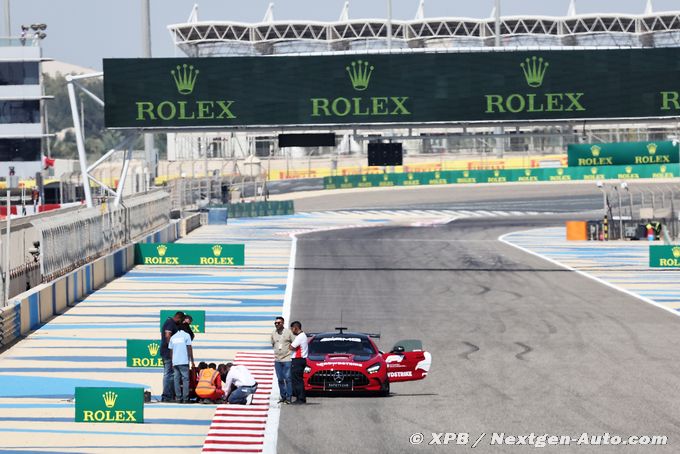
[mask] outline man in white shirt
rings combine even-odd
[[[178,402],[184,403],[188,403],[189,395],[189,363],[194,364],[191,338],[185,327],[181,327],[170,339],[168,343],[168,347],[172,352],[172,359],[175,396]]]
[[[225,381],[225,385],[224,389],[226,393],[226,399],[229,404],[237,404],[244,405],[249,404],[252,400],[252,396],[257,390],[257,383],[251,373],[245,366],[239,365],[234,365],[231,363],[226,363],[226,369],[227,375]]]
[[[292,394],[297,399],[291,404],[306,404],[306,399],[304,387],[304,370],[306,367],[306,359],[308,355],[308,342],[307,335],[302,330],[302,326],[299,321],[295,321],[290,324],[291,331],[295,337],[294,341],[291,343],[290,348],[292,355],[291,373],[292,379]]]

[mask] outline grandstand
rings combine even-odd
[[[196,5],[187,22],[168,26],[173,43],[189,57],[200,57],[330,52],[354,50],[358,51],[388,49],[388,19],[349,19],[349,2],[346,2],[338,20],[334,22],[304,21],[275,21],[271,4],[261,23],[244,23],[228,21],[200,21]],[[553,47],[680,47],[680,12],[653,12],[652,0],[648,0],[643,14],[637,15],[611,13],[582,15],[576,14],[575,0],[573,0],[565,17],[525,16],[501,17],[501,42],[504,47],[548,46]],[[441,18],[426,18],[424,4],[422,0],[412,21],[392,20],[391,49],[460,49],[494,46],[495,28],[494,18],[480,19],[451,17]]]
[[[288,21],[275,21],[272,3],[259,24],[220,20],[200,20],[197,4],[192,10],[187,22],[168,26],[173,44],[188,57],[208,57],[330,54],[352,52],[464,52],[497,50],[494,17],[481,19],[453,17],[429,18],[425,16],[425,0],[420,0],[413,20],[351,19],[349,2],[345,3],[337,21],[329,22],[300,20]],[[475,155],[491,152],[559,153],[566,151],[566,144],[578,141],[658,140],[678,135],[679,126],[676,119],[630,124],[602,124],[564,121],[550,125],[528,122],[501,130],[490,127],[434,127],[425,125],[407,130],[374,131],[369,128],[350,129],[338,132],[345,135],[344,143],[352,144],[355,139],[361,148],[369,135],[381,134],[385,138],[401,137],[409,154],[448,153]],[[576,0],[572,0],[566,15],[561,17],[533,16],[500,17],[500,40],[503,50],[521,49],[624,48],[680,47],[680,12],[655,12],[651,0],[647,0],[639,15],[609,13],[580,15],[576,12]],[[194,153],[207,142],[224,142],[215,135],[181,133],[169,136],[169,149],[178,151],[174,159],[192,159],[203,155]],[[256,134],[236,133],[236,139],[245,141],[246,145],[232,148],[248,150],[247,154],[255,154],[256,145],[265,152],[258,155],[278,154],[266,133]]]

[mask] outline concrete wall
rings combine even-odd
[[[130,244],[110,254],[83,266],[66,275],[48,283],[42,284],[10,299],[8,306],[0,308],[0,349],[41,326],[53,317],[59,315],[107,283],[124,274],[134,266],[134,244]],[[174,222],[145,237],[141,242],[149,243],[160,242],[173,242],[199,226],[192,217]]]

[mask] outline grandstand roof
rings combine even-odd
[[[350,19],[348,1],[344,6],[338,21],[331,22],[302,20],[276,21],[271,3],[261,23],[250,23],[227,21],[199,21],[198,6],[194,6],[187,23],[168,25],[173,41],[187,56],[260,55],[359,50],[387,49],[388,20],[384,18],[366,19]],[[501,40],[504,47],[548,46],[625,47],[680,47],[680,11],[666,12],[653,12],[651,0],[648,0],[644,13],[639,15],[610,13],[577,15],[576,3],[572,0],[566,16],[506,16],[501,18]],[[414,20],[392,20],[392,49],[416,48],[456,48],[493,46],[495,37],[493,17],[484,19],[453,17],[426,18],[421,0]]]

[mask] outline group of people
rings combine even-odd
[[[252,396],[257,390],[257,382],[245,366],[229,363],[217,365],[213,363],[200,362],[197,368],[195,364],[192,345],[194,334],[191,329],[192,317],[178,310],[173,317],[168,317],[161,329],[161,355],[164,367],[162,402],[169,402],[188,403],[193,400],[205,403],[215,403],[226,402],[232,404],[249,404],[252,400]]]
[[[279,403],[300,405],[306,403],[306,399],[304,387],[304,371],[307,365],[306,360],[308,353],[308,339],[299,321],[292,322],[289,330],[285,326],[285,321],[283,317],[276,317],[274,322],[275,328],[271,335],[271,344],[274,350],[275,360],[275,369],[278,381],[280,396]]]
[[[164,367],[162,402],[188,403],[193,400],[209,403],[250,404],[258,385],[250,371],[244,365],[235,365],[230,362],[223,364],[200,362],[197,368],[195,364],[192,343],[194,336],[191,326],[192,317],[178,310],[173,316],[166,319],[161,329],[161,355]],[[274,350],[275,360],[275,369],[279,385],[280,397],[279,403],[299,405],[306,403],[304,384],[304,371],[307,365],[306,360],[308,353],[308,340],[299,321],[294,321],[286,329],[284,317],[276,317],[274,324],[275,328],[271,335],[271,344]]]

